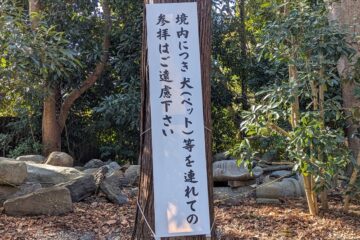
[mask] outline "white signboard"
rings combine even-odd
[[[152,135],[155,215],[155,232],[157,237],[187,236],[194,235],[210,235],[210,227],[208,192],[204,128],[201,77],[197,7],[197,3],[171,3],[169,4],[150,4],[146,5],[147,23],[147,35],[149,68]]]

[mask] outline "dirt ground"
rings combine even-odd
[[[320,217],[312,217],[307,212],[305,200],[285,200],[281,205],[259,205],[252,199],[244,199],[242,203],[235,206],[219,203],[215,204],[216,239],[233,240],[244,239],[360,239],[360,203],[352,205],[350,214],[343,213],[341,209],[341,198],[332,196],[330,203],[330,211],[321,213]],[[10,217],[3,214],[0,215],[0,239],[17,239],[66,240],[125,240],[130,239],[134,222],[136,200],[132,199],[128,205],[120,206],[110,203],[102,197],[92,197],[81,203],[75,203],[73,212],[64,216]]]

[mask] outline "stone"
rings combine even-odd
[[[226,160],[230,159],[230,156],[226,153],[228,152],[221,152],[219,153],[218,153],[213,156],[213,160],[214,162],[217,161]]]
[[[107,165],[109,170],[108,175],[109,175],[116,171],[121,169],[121,166],[116,162],[112,162],[108,164]]]
[[[40,163],[40,164],[45,162],[45,157],[41,155],[23,155],[25,156],[20,156],[15,159],[18,161],[31,162]]]
[[[249,186],[255,184],[256,184],[256,180],[254,178],[253,180],[241,181],[228,181],[228,184],[229,186],[234,188],[239,187]]]
[[[35,182],[40,183],[43,187],[51,186],[69,181],[80,176],[85,175],[84,173],[73,168],[69,167],[65,167],[55,166],[43,164],[38,164],[30,162],[26,162],[27,169],[28,173],[27,181],[30,182]]]
[[[49,165],[67,167],[73,167],[74,161],[72,157],[68,154],[63,152],[52,152],[48,157],[46,162],[45,164]]]
[[[280,200],[279,199],[275,199],[261,198],[257,198],[256,201],[257,204],[281,204]]]
[[[85,175],[76,178],[64,183],[59,184],[56,186],[60,186],[65,187],[70,191],[72,202],[79,202],[90,196],[94,194],[96,190],[95,178],[91,175]]]
[[[263,171],[261,167],[257,167],[253,168],[253,172],[251,173],[242,165],[238,166],[236,160],[224,160],[222,161],[214,162],[213,165],[213,179],[215,182],[240,181],[245,181],[255,179],[260,176],[262,175]]]
[[[140,171],[140,165],[130,165],[126,170],[124,174],[124,176],[128,179],[130,184],[134,186],[138,186],[139,185]]]
[[[45,215],[60,215],[65,214],[72,211],[72,205],[70,192],[67,188],[63,187],[52,187],[50,188],[45,188],[26,195],[9,199],[4,202],[4,210],[7,215],[16,216],[22,216]]]
[[[100,169],[98,168],[88,168],[90,169],[86,169],[82,171],[84,174],[93,175],[97,174],[95,173]]]
[[[0,161],[0,185],[16,185],[14,186],[20,185],[24,182],[28,174],[26,165],[24,162],[20,162],[8,160],[4,159]]]
[[[0,157],[0,162],[5,160],[6,161],[16,161],[16,159],[3,157]]]
[[[238,204],[251,197],[254,195],[254,188],[250,186],[247,186],[243,187],[236,188],[224,187],[214,187],[213,189],[214,201],[229,204]]]
[[[106,163],[99,159],[93,159],[89,161],[84,165],[85,170],[86,169],[93,168],[98,168],[103,166],[107,164]]]
[[[121,205],[125,204],[129,201],[128,200],[127,196],[122,192],[122,187],[127,185],[129,184],[128,180],[124,177],[124,174],[120,171],[116,171],[110,175],[105,177],[101,183],[100,184],[100,188],[101,190],[111,202]]]
[[[17,187],[7,186],[0,186],[0,203],[1,205],[8,199],[24,195],[31,193],[41,188],[41,184],[37,183],[25,183]]]
[[[270,174],[270,177],[281,178],[288,177],[292,177],[290,176],[295,175],[295,173],[290,172],[292,171],[282,170],[278,170],[280,171],[275,171]]]
[[[291,170],[293,167],[293,165],[276,165],[272,166],[266,166],[262,167],[264,173],[266,172],[270,172],[282,170]]]
[[[18,188],[10,186],[1,186],[0,184],[0,206],[2,205],[4,201],[5,201],[12,195],[16,193],[17,190],[18,192]]]
[[[304,196],[304,190],[302,190],[303,186],[301,184],[297,179],[291,178],[285,178],[280,181],[275,182],[271,182],[271,178],[265,178],[264,183],[264,184],[259,186],[256,190],[256,196],[259,198],[268,198],[272,199],[285,198],[291,198],[300,197]]]

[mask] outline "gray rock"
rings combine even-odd
[[[66,187],[70,192],[72,201],[74,202],[78,202],[94,194],[96,189],[95,181],[94,176],[90,175],[85,175],[76,178],[65,183],[58,184],[57,186],[59,186]]]
[[[93,175],[97,174],[95,173],[100,169],[98,168],[88,168],[90,169],[86,169],[82,171],[84,174]]]
[[[0,204],[2,205],[5,200],[12,198],[17,197],[31,193],[41,188],[41,185],[37,183],[25,183],[17,187],[7,186],[1,186],[0,184]]]
[[[114,171],[122,169],[121,168],[121,167],[118,163],[113,161],[114,162],[112,162],[106,165],[109,167],[110,171]]]
[[[43,164],[37,164],[30,162],[26,162],[28,174],[27,181],[30,182],[35,182],[39,183],[44,186],[52,186],[57,184],[66,182],[86,174],[83,173],[73,168],[67,167],[62,167]]]
[[[261,204],[281,204],[280,200],[279,199],[275,199],[261,198],[257,198],[256,201],[256,203]]]
[[[249,186],[255,184],[256,184],[256,180],[254,178],[253,180],[239,181],[228,181],[228,185],[231,187],[235,188],[236,187],[240,187]]]
[[[0,206],[2,205],[4,201],[5,201],[11,196],[16,193],[17,190],[18,192],[18,188],[17,187],[7,186],[1,186],[0,184]]]
[[[52,152],[48,157],[46,162],[45,164],[49,165],[67,167],[73,167],[74,161],[72,157],[68,154],[63,152]]]
[[[254,192],[254,188],[250,186],[247,186],[243,187],[236,188],[224,187],[214,187],[213,190],[214,198],[215,202],[219,202],[229,204],[238,204],[245,200],[246,199],[253,196]]]
[[[291,171],[283,170],[278,170],[280,171],[275,171],[270,174],[271,177],[280,178],[287,177],[291,177],[292,173],[293,174]]]
[[[45,162],[45,157],[41,155],[23,155],[25,156],[20,156],[15,159],[18,161],[31,162],[40,163],[40,164]]]
[[[264,174],[266,172],[270,172],[282,170],[291,170],[293,167],[293,165],[276,165],[272,166],[266,166],[262,167],[263,169]]]
[[[106,197],[112,202],[120,205],[125,204],[129,201],[127,197],[122,191],[122,187],[130,183],[128,181],[124,176],[124,175],[121,171],[117,171],[108,176],[106,176],[100,184],[100,188],[103,193],[105,193]]]
[[[25,163],[24,162],[20,162],[9,160],[4,159],[0,161],[0,185],[21,185],[25,180],[27,176],[27,168]]]
[[[139,185],[140,171],[140,165],[130,165],[126,170],[124,174],[124,176],[128,179],[130,184],[134,186],[135,186]]]
[[[16,161],[16,159],[3,157],[0,157],[0,162],[5,160],[6,161]]]
[[[268,198],[272,199],[285,198],[289,198],[300,197],[304,196],[301,183],[297,180],[293,178],[285,178],[278,182],[271,182],[271,179],[267,178],[266,177],[264,181],[265,182],[263,185],[259,186],[256,190],[256,196],[259,198]]]
[[[253,168],[253,172],[251,173],[242,165],[238,166],[236,160],[224,160],[222,161],[214,162],[213,165],[213,180],[216,182],[238,181],[245,181],[255,179],[260,176],[262,175],[263,171],[261,167],[257,167]]]
[[[222,152],[215,154],[213,157],[213,161],[217,161],[226,160],[230,159],[230,156],[226,153],[228,152]]]
[[[72,211],[72,205],[70,193],[68,189],[64,187],[53,187],[41,189],[35,192],[22,196],[10,199],[4,202],[4,209],[5,213],[12,216],[47,215],[59,215],[67,213]]]
[[[103,166],[107,164],[101,160],[97,159],[93,159],[91,160],[84,165],[85,170],[86,169],[93,168],[98,168]]]

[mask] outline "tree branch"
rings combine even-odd
[[[104,36],[102,46],[102,55],[99,62],[96,65],[95,69],[77,89],[73,89],[68,96],[64,101],[61,107],[59,116],[58,120],[61,132],[63,130],[70,110],[74,102],[99,79],[104,70],[109,57],[110,40],[111,26],[111,16],[109,4],[107,0],[102,0],[102,7],[105,21],[104,32]]]

